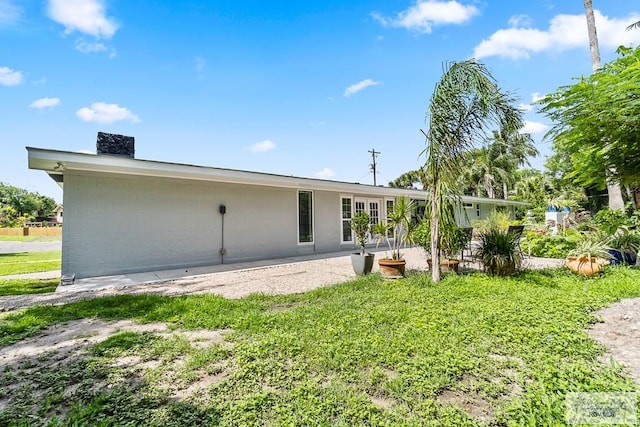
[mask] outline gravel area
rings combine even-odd
[[[255,293],[273,295],[305,292],[320,287],[344,282],[355,278],[349,256],[338,256],[248,269],[227,271],[197,276],[186,277],[174,280],[90,291],[27,295],[0,297],[0,311],[11,311],[38,304],[62,304],[86,299],[119,294],[145,294],[178,295],[211,293],[220,295],[226,298],[240,298]],[[426,256],[420,248],[411,248],[403,251],[408,271],[414,270],[423,271],[427,270]],[[527,268],[542,268],[562,265],[561,260],[530,258],[524,261]],[[384,251],[375,251],[378,258],[384,255]],[[379,268],[374,264],[374,273]]]

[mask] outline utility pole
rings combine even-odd
[[[377,186],[376,175],[376,156],[381,153],[374,150],[376,149],[371,149],[373,150],[368,151],[372,156],[372,163],[370,166],[373,173],[374,186]]]

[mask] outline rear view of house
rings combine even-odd
[[[63,187],[64,222],[62,250],[62,275],[74,274],[77,278],[179,268],[349,250],[355,245],[349,221],[356,212],[367,211],[373,222],[382,221],[399,196],[423,201],[426,195],[421,191],[190,165],[134,159],[134,138],[99,133],[97,155],[27,147],[29,167],[45,171]],[[518,202],[465,197],[466,212],[470,219],[485,217],[496,203],[513,208]]]

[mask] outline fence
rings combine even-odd
[[[0,228],[0,236],[34,236],[57,237],[62,237],[62,227],[20,227],[18,228]]]

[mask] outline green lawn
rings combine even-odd
[[[47,242],[54,241],[60,241],[62,237],[48,236],[0,236],[0,241],[20,241],[24,242],[37,241],[43,241]]]
[[[61,279],[48,279],[44,280],[36,279],[14,279],[2,280],[0,277],[0,296],[20,295],[46,293],[55,291]]]
[[[640,270],[610,268],[597,279],[584,279],[562,270],[530,271],[513,278],[493,278],[480,274],[447,277],[435,286],[424,274],[397,281],[385,281],[376,275],[303,294],[273,297],[257,296],[231,301],[212,295],[169,297],[149,295],[107,297],[59,306],[36,307],[0,317],[0,348],[32,336],[50,326],[67,322],[60,333],[76,319],[131,320],[142,323],[165,322],[172,332],[163,335],[151,332],[120,332],[74,356],[62,365],[51,351],[4,367],[0,379],[0,425],[243,425],[395,425],[399,426],[448,425],[564,425],[566,392],[635,391],[639,388],[621,373],[621,366],[597,362],[604,349],[588,338],[584,329],[597,320],[591,313],[622,298],[640,296]],[[226,330],[225,342],[213,341],[204,347],[185,338],[185,330]],[[194,392],[196,384],[204,384],[204,391]]]
[[[61,268],[61,251],[49,251],[45,252],[26,252],[6,254],[0,254],[0,276],[18,274],[40,272],[58,270]]]

